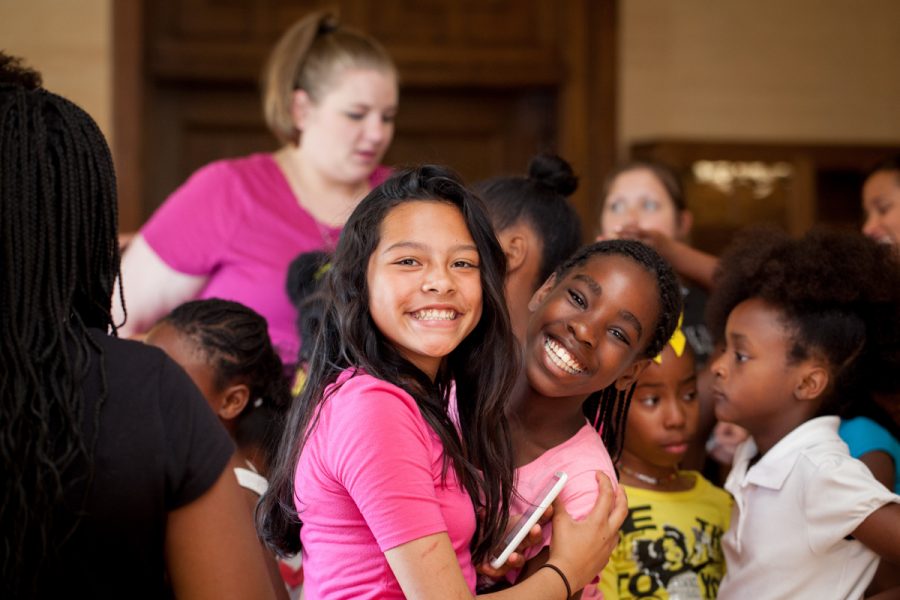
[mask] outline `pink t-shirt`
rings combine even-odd
[[[254,309],[267,319],[271,338],[282,359],[288,363],[296,363],[299,344],[296,328],[296,313],[285,290],[287,269],[291,261],[301,252],[334,248],[341,230],[320,224],[299,204],[283,174],[271,154],[255,154],[250,156],[213,162],[198,170],[162,204],[141,230],[141,234],[157,255],[171,268],[182,273],[209,277],[198,298],[221,298],[239,302]],[[371,174],[370,184],[374,187],[386,179],[391,171],[385,167],[379,167]]]
[[[296,506],[302,522],[301,537],[305,577],[304,592],[306,599],[403,599],[402,591],[383,553],[387,550],[428,535],[447,531],[469,588],[474,594],[475,578],[469,547],[476,526],[474,510],[468,494],[459,485],[453,469],[448,470],[445,486],[441,481],[443,448],[439,438],[422,416],[413,398],[399,387],[368,375],[346,370],[325,393],[337,389],[323,404],[316,424],[299,459],[295,477]]]
[[[511,515],[524,514],[531,502],[538,501],[537,496],[555,471],[565,471],[568,475],[568,479],[559,496],[568,513],[577,520],[586,516],[594,506],[598,495],[598,485],[595,471],[601,471],[607,475],[615,488],[618,484],[613,464],[598,432],[588,422],[571,438],[559,445],[546,451],[535,460],[518,468],[516,472],[516,487],[517,495],[513,497],[510,510]],[[543,543],[528,549],[525,553],[527,559],[533,558],[544,546],[549,546],[552,533],[552,524],[543,525]],[[510,581],[515,581],[518,571],[509,573]],[[585,589],[586,594],[596,585]],[[583,598],[597,597],[583,594]]]

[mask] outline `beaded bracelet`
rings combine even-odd
[[[566,598],[568,599],[572,596],[572,592],[571,587],[567,578],[561,569],[555,565],[549,563],[545,563],[539,568],[549,568],[556,572],[560,577],[565,586],[566,590]]]

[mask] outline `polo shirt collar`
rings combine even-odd
[[[780,490],[785,481],[804,450],[821,443],[831,442],[836,438],[840,420],[837,416],[825,416],[812,419],[797,427],[777,443],[754,465],[747,470],[745,465],[757,454],[756,443],[751,439],[741,446],[736,457],[735,464],[741,464],[746,471],[740,485],[752,484],[775,490]]]

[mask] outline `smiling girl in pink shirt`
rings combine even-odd
[[[325,282],[329,299],[310,365],[308,384],[292,409],[275,470],[260,509],[262,534],[282,552],[303,551],[306,598],[472,598],[476,565],[486,560],[499,542],[507,525],[514,464],[505,409],[516,376],[515,347],[502,292],[505,260],[481,204],[448,169],[427,166],[397,174],[364,199],[347,222]],[[624,514],[624,497],[613,494],[607,478],[600,477],[600,500],[583,521],[575,523],[562,508],[553,515],[558,537],[549,555],[554,568],[543,569],[519,587],[496,597],[561,599],[583,586],[607,559]],[[458,400],[458,429],[447,411],[453,382]]]

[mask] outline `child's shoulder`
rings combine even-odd
[[[325,392],[327,399],[325,406],[331,406],[332,410],[353,412],[357,418],[376,417],[382,420],[392,413],[412,411],[419,415],[418,407],[411,395],[399,386],[371,375],[356,367],[350,367],[341,372],[333,383],[326,387]]]
[[[545,452],[536,462],[541,461],[547,464],[556,464],[558,469],[566,470],[570,479],[581,474],[588,474],[593,486],[595,485],[593,472],[600,470],[608,474],[611,478],[615,476],[615,470],[610,456],[600,436],[590,424],[586,424],[573,436],[565,442]]]

